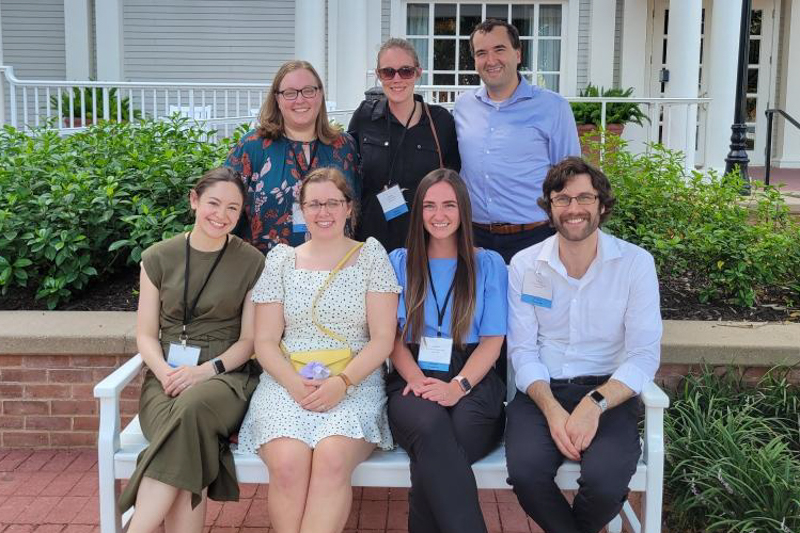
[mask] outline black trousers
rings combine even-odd
[[[513,257],[517,252],[538,243],[555,234],[555,229],[548,225],[543,225],[532,230],[524,231],[519,233],[507,235],[494,234],[477,226],[473,226],[473,233],[475,242],[475,246],[493,250],[499,253],[508,265]]]
[[[571,506],[555,483],[554,477],[564,458],[552,439],[546,419],[536,404],[526,394],[519,392],[507,408],[507,423],[505,439],[509,481],[523,509],[547,533],[597,533],[615,516],[619,513],[628,493],[628,486],[641,454],[638,427],[641,408],[639,397],[635,397],[601,415],[597,433],[591,444],[582,454],[578,492]],[[552,384],[551,388],[555,398],[569,413],[594,386],[570,384]]]
[[[477,489],[471,465],[494,449],[503,433],[504,420],[503,405],[505,387],[493,368],[471,391],[452,407],[443,407],[436,403],[416,396],[412,393],[402,396],[406,382],[397,372],[392,373],[387,380],[388,416],[394,438],[407,452],[410,458],[411,486],[409,497],[408,533],[483,533],[487,531],[479,503]],[[472,345],[464,352],[454,349],[449,372],[424,371],[425,375],[448,381],[459,372],[476,345]],[[416,347],[411,346],[416,359]]]

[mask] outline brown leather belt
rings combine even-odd
[[[473,222],[473,226],[489,232],[493,234],[509,235],[532,230],[548,224],[547,220],[537,222],[524,224],[494,223],[485,224],[481,223]]]

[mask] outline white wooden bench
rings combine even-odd
[[[119,494],[117,480],[129,479],[134,470],[138,454],[148,444],[139,427],[138,416],[121,431],[119,404],[121,390],[142,370],[142,357],[137,354],[94,387],[94,396],[100,400],[100,417],[98,443],[100,518],[101,533],[122,533],[123,519],[117,505]],[[641,522],[627,502],[622,510],[634,532],[641,533],[660,533],[664,459],[663,414],[669,402],[667,395],[656,385],[650,382],[643,391],[641,397],[645,406],[645,430],[643,438],[643,453],[629,486],[632,491],[642,493],[642,517]],[[392,451],[375,451],[369,459],[357,467],[351,480],[354,486],[387,487],[410,487],[409,456],[398,448]],[[502,445],[473,466],[478,488],[485,489],[508,489],[505,451]],[[234,453],[237,476],[241,483],[269,483],[267,468],[256,454]],[[566,460],[557,472],[556,481],[563,490],[577,490],[580,464]],[[622,525],[621,514],[608,525],[608,533],[620,533]],[[509,398],[514,394],[513,379],[509,379]]]

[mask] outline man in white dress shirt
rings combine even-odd
[[[657,277],[653,257],[642,248],[599,231],[599,226],[610,214],[615,201],[606,175],[577,157],[569,157],[548,171],[539,205],[545,210],[557,234],[516,254],[510,263],[508,295],[509,303],[508,353],[515,371],[517,395],[507,408],[506,448],[509,480],[524,510],[548,533],[597,533],[621,510],[640,454],[638,423],[640,412],[639,394],[645,382],[652,380],[659,365],[662,328]],[[580,488],[571,506],[554,483],[554,475],[565,458],[581,462]]]

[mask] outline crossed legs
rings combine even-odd
[[[259,455],[266,464],[270,474],[268,510],[272,525],[277,533],[336,533],[342,531],[348,517],[352,501],[351,475],[354,469],[370,455],[375,445],[362,440],[341,436],[331,436],[320,441],[314,450],[298,439],[280,438],[272,440],[260,448]]]
[[[155,531],[163,520],[166,533],[198,533],[202,531],[204,525],[207,497],[204,489],[201,503],[192,509],[191,505],[192,493],[145,476],[141,481],[137,494],[136,509],[128,529],[128,533],[149,533]]]

